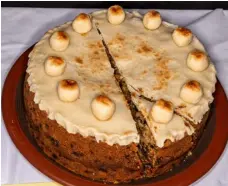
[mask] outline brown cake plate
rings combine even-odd
[[[18,149],[31,164],[44,174],[63,185],[72,186],[82,186],[86,185],[91,186],[100,186],[105,184],[85,179],[67,170],[54,162],[44,155],[28,132],[28,124],[26,120],[23,102],[23,85],[28,59],[28,55],[32,49],[32,47],[23,53],[10,70],[5,82],[2,95],[2,109],[3,117],[6,127],[11,138]],[[191,156],[179,166],[175,168],[171,171],[163,175],[158,177],[129,184],[127,185],[134,185],[167,186],[165,185],[174,186],[185,186],[194,182],[210,170],[219,158],[223,151],[228,139],[227,113],[228,107],[228,101],[221,85],[218,81],[216,85],[215,100],[212,106],[211,111],[206,128],[196,148]]]

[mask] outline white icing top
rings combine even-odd
[[[120,145],[126,145],[133,142],[138,143],[139,139],[134,121],[123,96],[113,77],[113,71],[108,60],[98,33],[96,29],[92,29],[89,33],[83,36],[77,33],[72,29],[71,22],[69,22],[59,27],[48,31],[41,40],[34,48],[29,57],[29,62],[27,71],[29,74],[28,82],[30,86],[30,90],[35,93],[34,101],[38,104],[40,109],[46,111],[50,119],[54,120],[54,119],[70,133],[79,133],[84,136],[94,136],[97,141],[103,141],[110,145],[112,145],[116,143]],[[116,110],[111,119],[107,121],[100,121],[95,118],[91,111],[91,102],[98,94],[106,94],[109,98],[115,102]],[[74,102],[67,103],[59,100],[57,92],[57,85],[59,81],[65,79],[69,79],[76,80],[80,88],[80,98]],[[48,56],[58,56],[63,58],[67,64],[64,72],[61,76],[53,77],[46,75],[44,68],[44,63]],[[70,44],[64,52],[57,52],[52,49],[49,44],[49,39],[52,33],[58,30],[65,31],[69,36],[70,40]]]
[[[35,93],[34,101],[38,104],[40,109],[46,111],[50,119],[55,120],[70,133],[79,133],[84,136],[94,136],[97,141],[103,141],[110,145],[116,144],[123,145],[127,145],[133,142],[138,143],[139,139],[134,120],[133,120],[129,109],[120,89],[116,84],[111,66],[106,54],[99,35],[95,27],[86,34],[81,35],[74,31],[72,27],[72,22],[68,22],[61,26],[48,31],[40,41],[38,42],[29,56],[29,62],[27,71],[29,74],[28,82],[30,86],[30,90]],[[163,147],[164,143],[167,139],[174,141],[183,138],[186,134],[191,135],[194,131],[193,127],[185,124],[185,120],[181,117],[175,114],[172,120],[166,124],[160,124],[153,121],[149,116],[149,112],[153,104],[138,97],[137,95],[143,95],[154,100],[163,99],[171,101],[175,107],[175,111],[179,114],[197,123],[200,122],[203,116],[209,110],[209,105],[213,100],[212,94],[215,90],[216,76],[216,72],[212,62],[204,72],[194,72],[189,69],[186,64],[188,53],[194,49],[198,49],[205,51],[201,43],[194,37],[192,43],[185,47],[177,47],[172,39],[172,32],[175,26],[165,22],[157,29],[153,31],[147,30],[142,23],[142,16],[137,12],[127,13],[124,22],[119,25],[112,25],[107,20],[107,10],[92,13],[91,17],[93,24],[98,23],[98,27],[101,31],[110,51],[116,62],[118,67],[125,78],[128,86],[133,95],[133,100],[138,108],[141,110],[149,125],[158,147]],[[91,102],[99,94],[105,94],[115,103],[116,107],[114,115],[107,121],[98,121],[91,112]],[[196,105],[185,103],[179,96],[181,86],[190,80],[196,80],[202,85],[204,94],[203,98]],[[71,79],[77,81],[80,89],[80,97],[76,101],[68,103],[59,100],[57,92],[57,86],[59,81],[65,79]],[[50,56],[55,56],[62,57],[66,63],[66,67],[62,75],[55,77],[48,76],[45,72],[44,67],[45,60]],[[51,34],[56,31],[64,31],[69,36],[70,42],[68,47],[65,51],[59,52],[54,51],[50,46],[49,41]]]
[[[209,109],[209,105],[213,100],[212,94],[215,90],[216,76],[216,71],[214,66],[211,62],[207,69],[202,72],[195,72],[189,69],[186,62],[189,52],[195,49],[206,51],[198,39],[194,36],[193,40],[187,47],[178,47],[174,42],[172,38],[172,32],[177,26],[164,22],[162,24],[158,29],[152,31],[145,29],[142,20],[142,16],[138,12],[128,13],[126,15],[125,21],[119,25],[112,25],[106,21],[106,11],[101,11],[93,13],[94,21],[98,23],[98,26],[108,46],[111,53],[115,60],[117,65],[125,79],[131,92],[139,95],[143,95],[153,100],[164,99],[173,103],[175,107],[175,111],[192,121],[198,123],[202,120],[203,116]],[[189,104],[183,101],[179,96],[181,87],[190,80],[196,80],[203,86],[203,98],[196,104]]]

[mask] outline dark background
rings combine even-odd
[[[107,2],[90,1],[84,2],[86,1],[78,1],[72,2],[74,1],[68,2],[70,1],[50,2],[51,1],[42,2],[36,1],[38,2],[33,2],[13,1],[2,1],[1,6],[4,7],[30,7],[51,8],[107,8],[112,5],[117,4],[121,5],[125,8],[146,9],[214,9],[219,8],[228,9],[228,2],[221,1],[221,2],[217,1],[207,2],[200,1],[196,2],[177,2],[159,1],[161,2],[152,1],[148,2],[144,1],[138,1],[132,2],[128,1],[118,1],[120,2],[112,1]]]

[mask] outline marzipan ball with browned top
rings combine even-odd
[[[180,98],[184,101],[191,104],[195,104],[199,102],[203,95],[203,91],[201,86],[200,83],[194,80],[192,80],[183,85],[183,87],[181,89],[180,94]]]
[[[144,15],[143,19],[143,23],[145,27],[146,28],[150,30],[154,30],[160,27],[161,23],[162,23],[162,19],[161,18],[160,13],[154,10],[148,12]]]
[[[63,80],[61,80],[58,85],[58,95],[60,100],[64,102],[71,102],[75,101],[79,98],[80,92],[78,84],[75,80],[65,79]]]
[[[161,99],[157,101],[156,101],[154,105],[153,105],[150,113],[152,117],[152,118],[155,122],[162,123],[167,123],[172,119],[174,111],[174,108],[172,103],[168,101]]]
[[[78,15],[74,20],[72,24],[72,26],[74,30],[75,31],[80,34],[84,34],[88,32],[92,29],[92,23],[90,18],[89,15],[85,14],[86,13],[82,13]]]
[[[195,50],[193,51],[188,54],[187,61],[187,66],[192,70],[196,72],[200,72],[205,70],[208,66],[209,64],[207,55],[203,52],[199,50]]]
[[[116,25],[120,24],[124,21],[125,17],[125,12],[122,7],[118,5],[113,5],[115,6],[111,6],[108,10],[107,15],[108,20],[111,24]]]
[[[49,56],[46,60],[44,65],[46,74],[50,76],[58,76],[62,74],[63,74],[63,73],[65,69],[66,65],[65,61],[60,57],[53,56]]]
[[[96,97],[92,100],[91,107],[91,109],[93,114],[97,119],[102,121],[109,120],[113,115],[115,111],[115,104],[111,99],[104,95],[100,95]]]
[[[193,37],[192,33],[189,29],[181,27],[177,27],[179,28],[176,28],[173,32],[172,36],[173,40],[177,46],[182,47],[189,45],[191,42]]]
[[[61,51],[59,52],[66,50],[69,45],[70,41],[69,36],[67,35],[68,34],[62,31],[56,31],[58,32],[54,32],[50,38],[50,45],[52,49],[56,51]]]

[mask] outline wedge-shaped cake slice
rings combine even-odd
[[[200,57],[199,53],[206,53],[204,48],[198,39],[194,35],[191,42],[186,46],[179,46],[174,42],[179,42],[178,38],[178,34],[173,36],[174,29],[177,27],[163,21],[157,29],[151,30],[147,29],[143,23],[143,16],[136,12],[130,13],[126,12],[125,20],[120,24],[116,25],[110,24],[106,17],[107,11],[100,11],[93,14],[94,20],[97,24],[113,58],[115,59],[116,65],[125,79],[128,87],[131,92],[141,96],[143,96],[151,100],[165,99],[173,103],[175,108],[175,112],[195,123],[200,123],[205,113],[209,110],[209,106],[213,99],[212,93],[214,92],[216,80],[216,70],[208,57],[209,63],[207,68],[202,71],[195,71],[191,69],[199,69],[196,63]],[[188,56],[191,52],[196,53],[192,56],[196,58],[187,60]],[[183,29],[178,29],[185,34],[191,33],[189,30]],[[182,91],[185,84],[193,81],[193,83]],[[179,45],[183,44],[181,39]]]
[[[166,123],[164,123],[158,122],[153,119],[152,111],[152,107],[156,104],[154,103],[144,99],[137,96],[133,96],[133,101],[137,107],[143,114],[146,119],[149,126],[153,134],[155,140],[158,147],[162,148],[165,144],[165,143],[168,139],[170,142],[174,142],[179,140],[183,138],[184,136],[193,134],[194,130],[194,128],[190,125],[188,121],[180,116],[174,113],[172,116],[171,120]],[[163,106],[162,110],[163,109],[169,109],[169,107]],[[157,116],[161,118],[167,117],[164,115],[160,115],[162,116]]]

